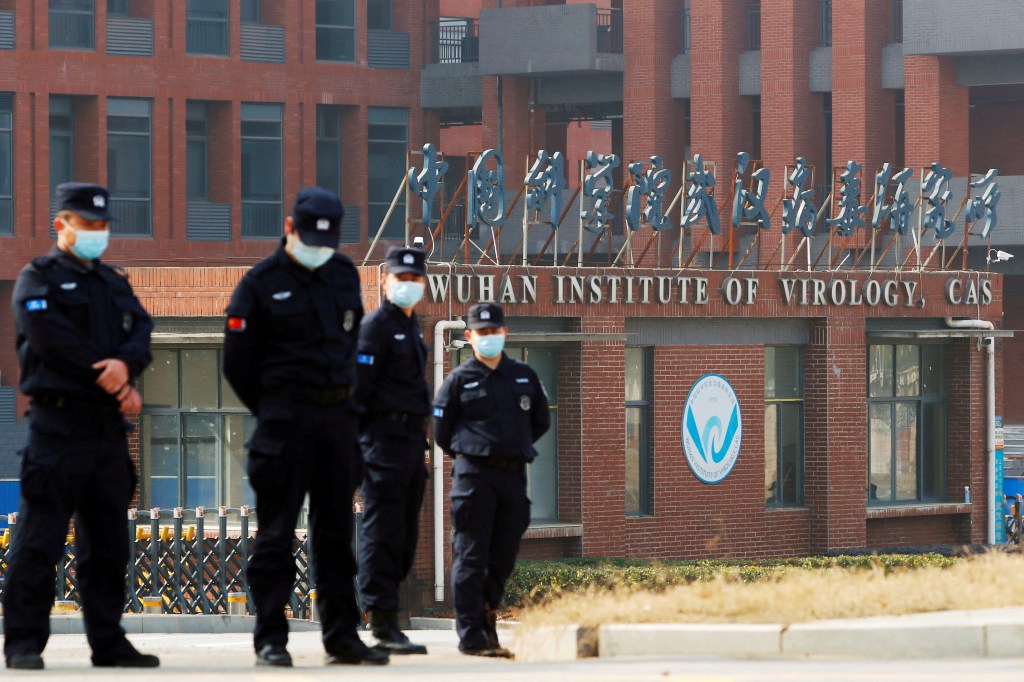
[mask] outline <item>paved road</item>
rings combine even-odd
[[[324,667],[318,633],[294,633],[289,648],[298,667],[290,670],[254,669],[250,636],[238,634],[132,635],[131,640],[142,650],[162,656],[163,668],[144,672],[144,679],[192,682],[287,681],[363,679],[374,681],[477,682],[618,682],[622,681],[693,682],[919,682],[1019,679],[1024,668],[1024,659],[993,659],[913,661],[831,660],[734,660],[695,658],[594,659],[564,663],[521,664],[462,656],[457,651],[454,633],[442,631],[411,632],[414,640],[427,644],[431,653],[425,657],[394,657],[387,667]],[[84,637],[76,635],[54,635],[45,653],[47,669],[41,672],[0,671],[3,680],[103,680],[117,678],[137,678],[138,671],[90,668]]]

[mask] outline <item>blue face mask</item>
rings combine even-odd
[[[327,262],[335,254],[335,249],[328,247],[309,246],[304,243],[297,236],[292,243],[291,255],[295,258],[295,260],[305,267],[312,269],[317,269]]]
[[[93,260],[98,258],[104,253],[108,246],[110,234],[109,230],[83,230],[71,228],[75,235],[75,244],[69,247],[72,253],[79,258],[83,260]],[[70,227],[65,221],[65,229]]]
[[[401,308],[409,308],[415,306],[422,298],[425,288],[423,283],[411,281],[391,281],[388,286],[388,297],[392,303]]]
[[[475,337],[474,348],[477,353],[483,357],[489,359],[497,357],[502,353],[505,343],[505,333],[498,333]]]

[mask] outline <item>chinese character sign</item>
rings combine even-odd
[[[480,156],[468,174],[467,211],[471,224],[483,223],[493,227],[501,227],[506,220],[505,209],[505,186],[503,165],[501,156],[495,149],[489,149]],[[492,161],[494,168],[487,167]]]
[[[890,230],[895,231],[902,235],[906,234],[909,227],[909,219],[912,207],[907,190],[907,184],[912,177],[913,173],[912,169],[906,168],[892,177],[892,165],[886,162],[875,178],[875,201],[871,224],[874,229],[879,229],[887,217],[890,221],[889,226]],[[890,185],[895,185],[892,195],[892,203],[887,203]]]
[[[627,192],[626,213],[626,221],[631,230],[638,230],[641,225],[641,207],[642,197],[647,197],[647,206],[642,213],[643,220],[649,224],[654,230],[659,231],[671,227],[671,223],[663,211],[664,194],[672,179],[671,170],[664,168],[663,159],[659,156],[650,156],[651,167],[645,171],[643,162],[634,162],[627,167],[633,178],[633,183]]]
[[[934,229],[936,239],[945,239],[953,233],[954,227],[952,221],[946,219],[946,205],[952,194],[948,187],[952,174],[951,169],[943,167],[938,163],[933,163],[930,170],[924,177],[921,187],[921,193],[924,203],[924,229]]]
[[[713,192],[716,182],[714,174],[705,169],[703,160],[700,154],[695,154],[693,162],[694,170],[688,174],[690,185],[687,191],[687,202],[684,211],[681,226],[687,228],[704,219],[710,231],[716,235],[720,233],[720,221],[717,207],[714,202]]]
[[[543,211],[545,205],[550,201],[550,211],[548,221],[552,229],[557,229],[563,206],[563,199],[562,192],[566,187],[566,181],[564,171],[564,155],[560,152],[556,152],[551,156],[544,150],[539,150],[537,157],[523,183],[527,188],[527,209],[537,212]]]
[[[813,188],[805,189],[808,182],[812,177],[812,170],[804,157],[797,157],[796,166],[790,175],[787,181],[792,188],[792,196],[783,200],[782,233],[787,234],[797,227],[805,237],[811,237],[814,233],[816,227],[818,207],[811,201],[813,197]]]
[[[977,181],[971,183],[972,188],[985,188],[980,195],[976,195],[969,201],[966,219],[970,224],[983,219],[980,237],[987,239],[997,224],[996,206],[1001,196],[996,180],[999,172],[995,169],[990,169],[984,177]]]
[[[433,200],[441,184],[442,179],[448,168],[447,162],[437,162],[438,152],[432,144],[428,143],[423,146],[424,168],[417,174],[415,167],[410,168],[408,172],[409,189],[422,199],[423,203],[423,221],[429,221],[433,216]]]
[[[601,232],[614,216],[610,211],[610,194],[613,187],[612,171],[620,165],[620,158],[613,154],[608,155],[598,154],[591,150],[586,155],[586,164],[589,171],[584,180],[583,195],[592,200],[591,208],[580,212],[584,228],[591,232]]]
[[[753,190],[742,189],[742,177],[746,172],[749,162],[749,153],[741,152],[738,156],[734,193],[732,217],[733,227],[738,228],[744,220],[756,223],[762,229],[770,229],[770,215],[765,205],[770,177],[770,171],[765,168],[759,169],[752,174],[752,180]]]
[[[861,186],[861,180],[858,176],[862,166],[854,161],[849,161],[844,171],[840,177],[841,187],[839,204],[840,210],[836,218],[827,220],[828,224],[836,228],[837,233],[842,236],[849,236],[855,233],[857,229],[865,226],[867,222],[860,216],[867,212],[867,206],[860,204]]]

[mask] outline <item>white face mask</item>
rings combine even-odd
[[[305,267],[312,269],[317,269],[327,262],[335,254],[335,249],[328,247],[307,246],[295,232],[288,236],[291,247],[291,254],[295,260]]]
[[[414,306],[422,299],[425,288],[424,284],[420,282],[392,280],[388,282],[388,298],[392,303],[401,308],[410,308]]]
[[[499,356],[503,350],[506,338],[504,333],[498,333],[494,334],[484,335],[473,334],[471,340],[474,348],[477,353],[485,358],[491,359]]]

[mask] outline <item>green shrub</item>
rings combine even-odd
[[[507,585],[505,604],[511,607],[520,607],[565,592],[600,590],[623,586],[631,588],[658,591],[674,585],[710,580],[720,577],[725,580],[747,582],[778,580],[788,571],[857,570],[879,570],[887,574],[897,570],[911,570],[929,566],[945,568],[960,560],[936,554],[891,554],[751,560],[656,561],[615,558],[578,558],[551,560],[520,560]]]

